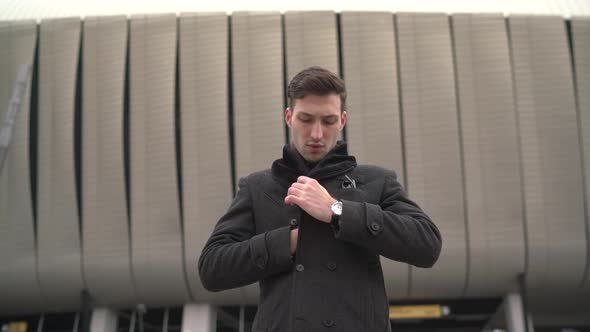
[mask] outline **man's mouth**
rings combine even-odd
[[[317,150],[323,148],[323,144],[308,144],[308,147],[313,148],[311,149]]]

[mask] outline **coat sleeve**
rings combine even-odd
[[[387,175],[385,180],[379,205],[363,202],[358,202],[343,200],[343,212],[340,220],[339,227],[333,229],[336,238],[364,247],[375,254],[381,255],[390,259],[414,265],[418,267],[432,267],[437,260],[440,254],[442,243],[441,235],[438,229],[428,216],[414,202],[409,199],[394,175]]]
[[[239,189],[229,209],[221,218],[216,225],[213,232],[202,251],[198,264],[200,278],[203,285],[207,290],[216,291],[239,287],[253,283],[272,275],[289,270],[293,263],[290,251],[290,230],[289,226],[279,228],[260,234],[256,234],[252,200],[246,177],[239,180]]]

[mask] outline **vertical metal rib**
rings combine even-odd
[[[34,223],[30,189],[29,126],[29,115],[31,84],[31,75],[29,75],[24,96],[22,98],[19,111],[12,127],[12,138],[5,157],[4,165],[0,170],[0,262],[0,291],[3,299],[0,303],[0,312],[8,314],[26,310],[42,310],[43,303],[37,279]],[[32,64],[35,50],[37,30],[35,21],[22,21],[20,22],[0,22],[0,55],[0,121],[4,120],[20,64]]]
[[[84,224],[83,230],[84,266],[86,279],[90,292],[97,303],[122,304],[135,303],[136,297],[131,276],[131,266],[129,244],[128,214],[126,205],[123,152],[123,115],[125,70],[127,39],[127,19],[124,15],[115,17],[87,17],[84,22],[83,55],[83,95],[82,156],[83,205],[82,217]]]
[[[528,246],[527,282],[531,290],[529,294],[542,300],[534,300],[540,309],[546,303],[546,310],[551,310],[557,298],[562,297],[568,298],[577,297],[576,288],[580,285],[586,260],[586,243],[581,161],[571,65],[564,22],[560,17],[538,17],[516,16],[509,19],[512,45],[517,107],[521,136],[522,158],[524,173],[526,215]]]
[[[229,155],[228,108],[228,16],[224,13],[198,14],[186,14],[180,16],[180,98],[182,129],[182,156],[184,204],[184,232],[187,276],[194,299],[199,302],[223,301],[227,303],[238,303],[242,301],[240,290],[228,290],[218,297],[204,290],[197,273],[196,264],[201,252],[216,223],[230,204],[232,193],[231,168]]]
[[[506,26],[502,15],[491,15],[461,14],[453,16],[453,23],[456,57],[459,101],[461,116],[461,129],[464,149],[466,192],[469,229],[468,239],[470,260],[469,277],[466,295],[499,296],[514,284],[514,276],[524,271],[524,241],[522,211],[520,164],[513,91]]]
[[[285,31],[287,74],[287,83],[300,71],[310,66],[321,66],[335,73],[339,74],[338,53],[338,43],[336,29],[336,16],[334,12],[330,11],[312,11],[308,12],[303,11],[299,12],[287,12],[284,14],[285,20]]]
[[[177,30],[176,15],[132,16],[130,35],[130,131],[132,250],[133,269],[139,298],[143,303],[163,305],[183,303],[189,296],[184,276],[181,226],[177,185],[175,145],[175,117],[174,112],[175,70]]]
[[[411,297],[453,297],[462,295],[466,274],[466,250],[464,205],[460,156],[459,135],[450,30],[447,14],[397,14],[401,75],[403,116],[408,176],[407,181],[411,196],[433,219],[443,234],[444,244],[440,259],[434,268],[426,270],[411,268]]]
[[[77,68],[80,45],[81,22],[79,18],[69,18],[42,21],[40,33],[39,99],[38,192],[38,242],[39,274],[42,290],[55,310],[62,310],[78,306],[80,301],[80,292],[84,287],[81,272],[81,244],[76,192],[74,157],[74,112]]]
[[[574,63],[576,90],[578,121],[581,133],[581,148],[585,186],[585,212],[586,222],[587,260],[585,273],[586,277],[582,282],[584,287],[584,294],[590,299],[590,193],[590,90],[590,18],[586,17],[575,17],[571,19]]]
[[[347,140],[350,152],[362,163],[371,164],[394,170],[398,175],[398,180],[403,183],[403,168],[399,100],[398,93],[397,60],[393,15],[389,13],[343,12],[341,16],[343,70],[346,78],[348,97],[348,107]],[[388,297],[398,299],[406,295],[408,290],[408,265],[382,259]]]

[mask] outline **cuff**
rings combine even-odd
[[[258,268],[272,273],[290,269],[292,262],[290,250],[290,226],[284,226],[252,237],[250,243],[251,258],[253,262]]]
[[[354,201],[342,200],[343,204],[343,209],[338,228],[333,228],[335,238],[351,242],[362,242],[379,235],[383,230],[383,221],[379,206]]]

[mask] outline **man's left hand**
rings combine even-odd
[[[316,219],[326,223],[330,223],[332,215],[331,206],[336,201],[317,180],[304,176],[299,176],[296,183],[293,183],[289,189],[284,201],[285,203],[290,205],[295,204],[307,212],[311,216]]]

